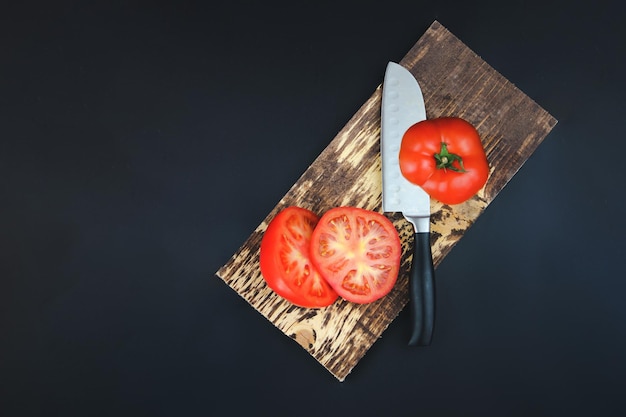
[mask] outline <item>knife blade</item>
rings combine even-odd
[[[413,225],[414,233],[412,261],[409,278],[409,295],[411,330],[409,345],[430,345],[434,328],[435,304],[434,268],[432,258],[430,242],[430,196],[420,187],[407,181],[400,171],[399,160],[399,151],[403,136],[409,127],[418,122],[426,119],[425,105],[420,87],[414,76],[402,66],[393,62],[389,62],[385,72],[382,94],[381,119],[382,203],[383,212],[400,212]]]

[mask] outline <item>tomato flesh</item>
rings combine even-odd
[[[300,207],[287,207],[277,214],[269,224],[262,238],[260,249],[260,267],[262,275],[268,286],[279,295],[292,303],[302,307],[318,308],[333,304],[339,296],[322,277],[310,260],[310,239],[319,217],[311,211]]]
[[[389,219],[380,213],[353,207],[338,207],[328,211],[322,216],[311,237],[311,259],[324,278],[337,293],[345,300],[361,304],[376,301],[389,293],[397,281],[401,256],[401,243],[396,229]]]

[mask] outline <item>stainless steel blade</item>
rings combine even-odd
[[[399,150],[403,135],[409,127],[418,122],[426,119],[425,107],[422,92],[416,80],[410,72],[399,64],[390,62],[387,67],[384,79],[382,97],[381,124],[381,147],[382,169],[382,206],[384,212],[401,212],[409,222],[414,225],[416,232],[429,232],[430,220],[430,196],[422,189],[406,180],[401,173],[399,165]]]

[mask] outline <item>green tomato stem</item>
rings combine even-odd
[[[439,153],[435,153],[434,157],[437,163],[436,168],[445,170],[449,169],[456,172],[465,173],[466,171],[464,167],[462,157],[456,154],[451,153],[448,151],[446,143],[442,141],[441,145],[441,149]],[[460,169],[453,165],[455,161],[459,163]]]

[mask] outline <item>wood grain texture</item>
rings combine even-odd
[[[402,264],[397,284],[388,296],[372,304],[359,305],[340,300],[331,306],[321,309],[308,309],[296,307],[273,293],[265,284],[259,270],[258,256],[261,239],[269,221],[283,208],[294,205],[307,208],[321,215],[330,208],[341,206],[355,206],[381,212],[381,168],[379,147],[381,91],[380,85],[370,97],[304,173],[226,264],[216,274],[287,336],[295,340],[341,382],[346,377],[408,302],[408,274],[411,258],[412,227],[399,213],[386,213],[398,230],[403,246]],[[485,186],[476,196],[462,204],[451,206],[431,200],[431,242],[434,262],[437,266],[518,170],[557,123],[553,117],[486,63],[436,20],[399,63],[411,71],[420,84],[424,96],[428,118],[447,116],[462,117],[474,125],[481,135],[490,165],[490,176]]]

